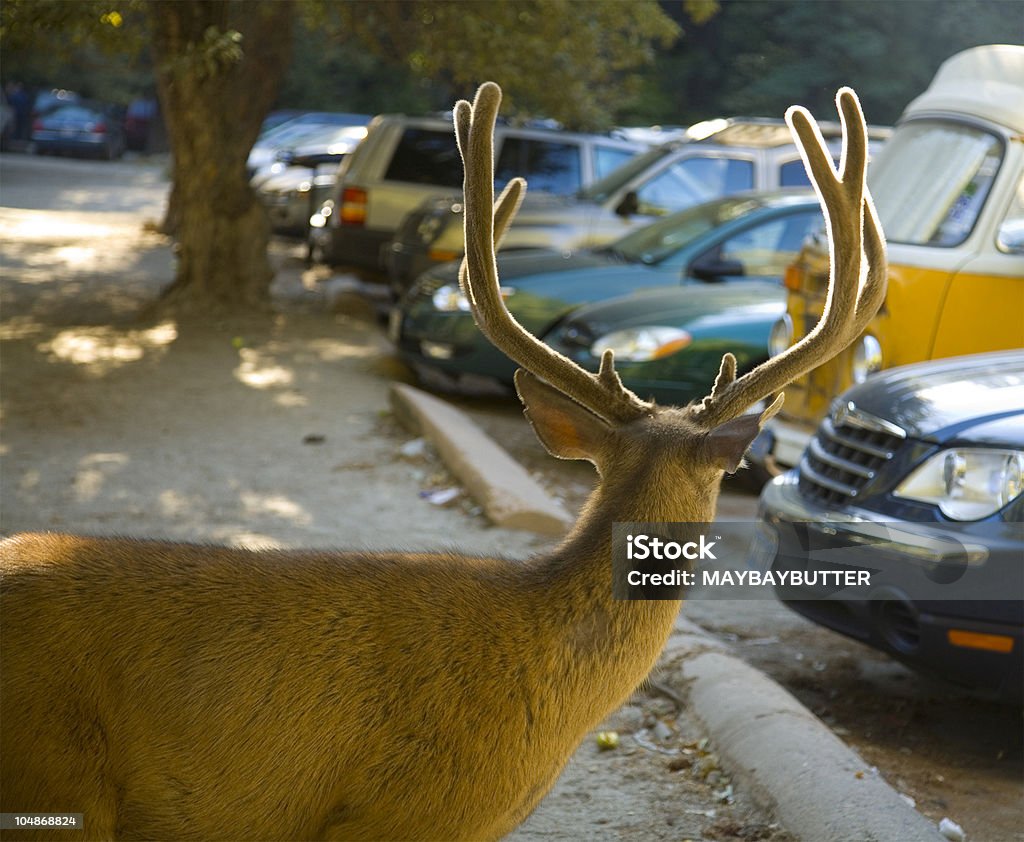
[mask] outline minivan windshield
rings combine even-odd
[[[999,137],[978,127],[940,119],[921,119],[905,123],[894,133],[885,150],[869,171],[868,180],[883,229],[889,241],[917,245],[952,247],[961,244],[969,235],[985,203],[1003,157],[1004,145]]]
[[[628,234],[603,250],[630,262],[657,264],[674,254],[701,235],[722,224],[764,206],[764,200],[749,196],[741,197],[735,196],[702,204],[668,216]]]

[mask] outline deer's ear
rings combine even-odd
[[[731,474],[736,472],[742,463],[744,454],[761,430],[764,424],[780,410],[784,396],[780,393],[771,405],[759,415],[744,415],[721,424],[710,432],[706,439],[706,445],[709,456],[718,467]]]
[[[515,383],[518,394],[525,407],[525,413],[539,439],[551,455],[565,459],[585,459],[593,462],[612,429],[603,419],[527,371],[520,369],[515,372]]]

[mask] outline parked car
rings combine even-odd
[[[366,141],[339,168],[335,194],[311,220],[310,253],[314,261],[344,266],[376,276],[385,273],[382,250],[391,240],[405,216],[425,199],[460,191],[464,174],[450,119],[380,115],[371,123]],[[646,148],[642,144],[594,134],[576,134],[542,128],[515,127],[500,123],[495,130],[496,179],[500,187],[514,176],[525,176],[536,190],[551,194],[570,194],[601,177]]]
[[[888,290],[883,307],[857,344],[789,387],[785,408],[769,424],[753,452],[756,459],[785,467],[795,465],[833,397],[876,370],[920,361],[1024,346],[1024,159],[1024,46],[980,46],[953,56],[942,65],[927,90],[908,105],[892,137],[869,167],[868,180],[888,243]],[[826,239],[821,233],[805,246],[786,278],[790,292],[787,315],[775,334],[776,353],[798,340],[816,324],[824,305],[829,263]]]
[[[123,153],[125,146],[121,117],[113,106],[85,101],[80,101],[73,103],[55,105],[33,120],[30,139],[37,154],[58,154],[81,155],[112,160],[119,158]]]
[[[726,284],[691,285],[625,295],[576,309],[544,336],[544,342],[590,371],[598,371],[603,352],[611,348],[615,354],[616,371],[626,386],[643,398],[668,405],[684,405],[711,392],[724,351],[735,355],[740,375],[768,359],[768,340],[773,326],[785,308],[785,292],[778,277],[773,281],[735,279]]]
[[[821,217],[819,203],[809,191],[731,196],[675,214],[639,230],[602,249],[566,255],[548,250],[524,250],[498,254],[498,265],[507,307],[526,329],[543,338],[578,307],[646,289],[686,286],[733,284],[738,281],[767,280],[776,283],[807,232]],[[391,313],[391,335],[401,354],[428,384],[461,391],[490,391],[509,387],[516,366],[479,333],[457,281],[459,263],[448,263],[426,273]]]
[[[709,121],[690,127],[686,138],[665,143],[632,160],[570,199],[558,199],[529,192],[500,246],[503,251],[526,248],[574,249],[605,244],[662,216],[724,196],[747,191],[809,186],[809,180],[788,128],[783,120],[755,118],[735,118]],[[464,250],[461,198],[425,201],[402,222],[385,254],[390,282],[396,291],[407,288],[413,279],[433,265],[461,257]],[[838,123],[820,123],[823,134],[838,155],[841,133]],[[872,153],[887,135],[888,129],[871,128]]]
[[[332,126],[303,137],[298,146],[277,150],[275,162],[261,169],[249,181],[267,210],[272,229],[279,233],[306,237],[311,216],[330,193],[335,181],[338,164],[353,151],[367,134],[364,126]]]
[[[870,571],[870,589],[862,594],[829,594],[813,587],[781,591],[787,605],[810,620],[886,652],[915,668],[1019,702],[1024,684],[1024,452],[1024,350],[932,361],[896,368],[872,376],[836,399],[796,469],[776,478],[763,489],[759,507],[775,571],[807,569],[809,551],[832,560],[836,569]]]
[[[250,178],[259,170],[274,163],[279,152],[308,143],[310,138],[332,128],[343,127],[365,127],[370,119],[369,115],[340,112],[307,112],[284,122],[261,134],[251,150],[247,160],[247,171]]]

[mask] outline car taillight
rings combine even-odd
[[[36,119],[33,121],[32,128],[33,131],[40,131],[44,130],[44,125],[42,119]]]
[[[105,123],[100,122],[93,125],[92,132],[96,134],[103,134],[107,132],[107,127]]]
[[[366,191],[360,188],[348,187],[343,189],[339,219],[341,225],[365,225],[366,217],[368,196]]]

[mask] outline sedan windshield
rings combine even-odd
[[[629,234],[609,246],[607,251],[630,262],[657,264],[674,254],[705,233],[722,224],[763,206],[764,202],[751,196],[743,197],[734,196],[710,202],[673,214]]]

